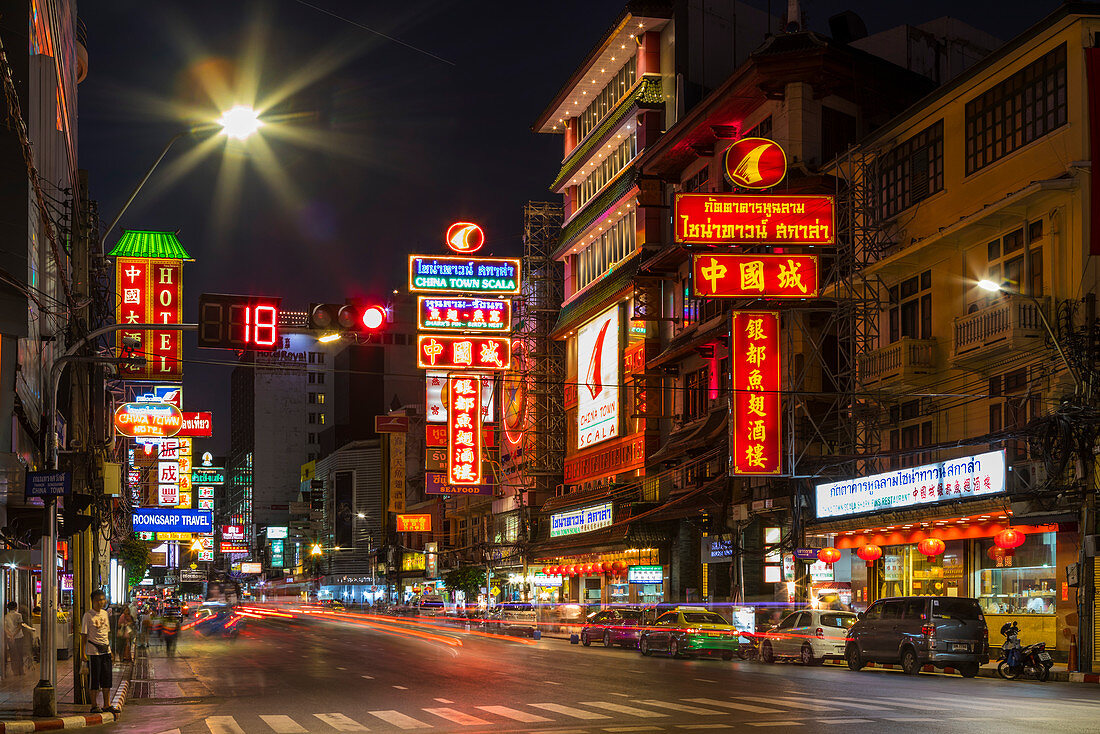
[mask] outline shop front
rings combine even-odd
[[[1022,642],[1044,642],[1064,659],[1071,641],[1062,631],[1076,628],[1076,603],[1064,569],[1076,560],[1080,543],[1076,523],[1025,524],[1014,520],[1005,493],[1004,452],[990,453],[843,482],[817,486],[818,520],[806,529],[809,546],[838,548],[841,557],[832,565],[835,579],[850,579],[852,607],[862,609],[877,599],[898,595],[975,597],[985,613],[991,645],[998,645],[1001,625],[1017,621]],[[865,507],[869,503],[883,511],[843,514],[837,507]]]
[[[539,600],[545,602],[574,603],[589,606],[614,605],[643,605],[656,604],[664,601],[669,569],[659,563],[659,554],[656,548],[631,548],[621,551],[559,556],[540,559],[541,568],[537,585]]]

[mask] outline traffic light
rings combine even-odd
[[[389,320],[387,307],[374,303],[353,303],[349,304],[310,304],[309,325],[311,329],[333,332],[348,332],[362,334],[370,334],[382,331]]]
[[[74,493],[64,498],[60,526],[58,530],[58,537],[71,537],[90,527],[93,521],[92,516],[81,514],[93,504],[93,496],[84,494]]]

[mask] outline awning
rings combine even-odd
[[[1002,497],[998,499],[984,499],[946,502],[939,504],[881,513],[874,513],[852,517],[829,519],[807,523],[805,532],[816,534],[831,534],[881,529],[886,530],[899,528],[903,526],[943,520],[954,520],[962,517],[988,515],[993,518],[1008,517],[1008,497]]]
[[[602,486],[593,489],[583,490],[549,498],[538,510],[544,513],[558,511],[574,507],[590,504],[604,500],[611,496],[611,487]]]
[[[723,408],[711,411],[707,418],[692,430],[674,433],[663,446],[648,458],[648,463],[652,463],[671,460],[693,450],[711,448],[720,437],[724,443],[728,440],[728,425],[729,413],[728,409]]]
[[[579,297],[565,305],[559,313],[559,317],[550,334],[551,338],[559,338],[567,332],[581,325],[597,315],[608,307],[612,301],[633,287],[633,281],[638,269],[639,257],[635,256],[606,274]]]

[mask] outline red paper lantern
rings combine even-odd
[[[544,573],[548,575],[558,575],[560,572],[559,567],[555,566],[551,566],[544,569]]]
[[[994,541],[997,547],[1007,550],[1016,548],[1023,544],[1026,539],[1026,535],[1018,530],[1007,528],[994,537]]]
[[[590,563],[585,565],[585,572],[590,575],[598,572],[598,564]]]
[[[819,560],[827,564],[832,564],[839,560],[842,552],[834,547],[828,547],[819,550],[817,555]]]
[[[626,565],[621,561],[614,561],[612,564],[613,570],[618,573],[620,573],[626,570]]]
[[[1002,562],[1005,558],[1013,555],[1013,551],[1011,549],[1007,549],[996,546],[991,546],[987,551],[987,555],[992,561]]]
[[[868,544],[859,547],[857,550],[858,557],[866,562],[869,567],[873,565],[874,562],[882,556],[882,551],[879,546],[872,544]]]
[[[601,569],[604,574],[610,574],[612,571],[612,563],[609,561],[604,561],[600,563]]]
[[[932,537],[920,541],[918,544],[918,551],[930,558],[942,554],[946,547],[944,541],[938,538]]]

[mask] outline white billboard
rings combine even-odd
[[[577,376],[578,412],[578,448],[582,449],[619,435],[620,391],[620,363],[621,313],[620,308],[618,303],[579,329],[577,346],[578,364]]]
[[[817,515],[819,519],[890,510],[920,505],[998,494],[1006,491],[1006,476],[1005,453],[1001,450],[859,478],[819,485],[815,487]]]

